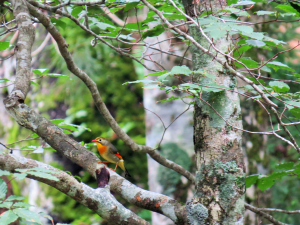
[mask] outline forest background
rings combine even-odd
[[[166,130],[160,149],[160,153],[194,173],[195,157],[193,151],[191,131],[193,126],[193,105],[180,105],[180,110],[174,113],[178,99],[173,101],[160,101],[170,96],[163,92],[151,92],[153,87],[140,83],[126,83],[130,81],[143,80],[149,72],[139,63],[115,51],[103,44],[93,45],[93,38],[68,18],[53,16],[51,20],[56,26],[69,45],[68,49],[72,54],[74,62],[91,77],[96,84],[108,109],[124,131],[138,144],[157,143],[157,136],[153,137],[153,132],[160,137],[164,131],[160,116],[168,126],[177,116],[181,116]],[[107,138],[118,148],[126,162],[126,167],[132,176],[131,182],[145,189],[149,188],[148,179],[155,178],[162,192],[184,203],[192,196],[193,185],[179,175],[161,167],[153,168],[146,154],[130,151],[123,141],[118,138],[96,108],[90,93],[82,82],[69,71],[59,52],[55,42],[40,24],[36,24],[36,40],[34,44],[32,66],[34,76],[25,103],[35,109],[38,113],[59,125],[77,141],[88,148],[100,157],[94,145],[89,143],[98,135]],[[297,166],[299,155],[291,146],[274,136],[243,132],[242,144],[248,179],[246,201],[257,207],[267,207],[291,210],[300,209],[299,177],[284,172]],[[231,13],[235,18],[242,17],[244,21],[257,21],[277,20],[279,15],[269,12],[281,12],[282,22],[259,23],[253,26],[255,32],[264,32],[275,40],[273,46],[266,46],[262,40],[254,42],[239,50],[246,65],[253,68],[260,64],[262,59],[269,59],[279,52],[294,48],[276,56],[276,61],[281,63],[269,68],[262,72],[264,76],[274,79],[286,80],[291,93],[297,93],[300,65],[299,61],[300,49],[297,45],[300,33],[298,8],[288,2],[275,2],[253,1],[257,4],[241,4],[239,12]],[[13,194],[27,197],[24,201],[37,207],[32,211],[41,210],[50,215],[53,221],[75,224],[106,224],[99,216],[89,209],[57,190],[44,184],[29,179],[20,181],[12,180],[7,187]],[[9,115],[3,104],[0,108],[0,141],[13,150],[13,154],[21,154],[30,158],[48,163],[55,167],[69,172],[91,187],[96,188],[96,180],[79,166],[57,152],[25,128],[21,128]],[[111,6],[112,17],[104,9],[97,6],[88,8],[87,15],[100,15],[107,26],[94,29],[109,31],[108,26],[115,26],[119,19],[126,23],[137,24],[146,19],[144,5],[134,4],[126,8],[128,4]],[[0,80],[2,85],[0,91],[1,102],[13,88],[10,82],[14,80],[15,66],[14,49],[17,40],[16,29],[1,37],[1,59]],[[241,106],[243,130],[262,132],[270,129],[267,112],[254,102],[241,97]],[[190,43],[181,37],[168,46],[170,52],[191,58]],[[161,57],[163,65],[167,64],[191,67],[191,62],[183,58],[170,55],[163,56],[159,51],[148,54],[153,57]],[[297,224],[299,214],[288,214],[273,212],[272,215],[279,221],[290,224]],[[120,202],[147,221],[151,221],[150,211],[136,207],[118,197]],[[246,224],[264,224],[262,217],[246,212]],[[169,31],[149,29],[148,38],[155,39],[164,35],[171,35]],[[66,11],[79,18],[85,7],[66,6]],[[8,8],[1,7],[2,23],[14,19]],[[296,125],[288,128],[295,141],[299,143],[299,129]],[[257,174],[271,176],[279,172],[282,174],[265,182],[259,182]],[[138,47],[133,50],[138,58],[144,54],[146,47]],[[177,141],[172,141],[182,127],[189,127]],[[139,40],[138,34],[132,35],[128,34],[126,41]],[[179,20],[183,18],[172,11],[169,16]],[[300,118],[298,113],[287,114],[289,118]],[[164,11],[167,12],[165,2],[158,2]],[[150,109],[144,100],[152,97]],[[188,110],[185,119],[179,120],[188,106]],[[244,88],[245,83],[238,79],[237,85]],[[169,86],[176,85],[176,80],[171,78]],[[271,88],[268,84],[269,80],[262,78],[261,82],[266,82],[266,87]],[[245,88],[243,93],[251,93],[251,88]],[[181,93],[173,93],[175,97],[182,97]],[[6,26],[1,26],[1,33],[6,30]],[[125,48],[126,44],[118,45],[114,43],[118,47]],[[280,4],[293,8],[280,8]],[[238,3],[229,0],[228,5]],[[0,147],[0,151],[7,151],[4,147]],[[168,43],[161,43],[162,49]],[[159,171],[153,175],[150,170]],[[277,121],[273,114],[272,120]],[[24,139],[34,139],[19,142]],[[181,144],[186,141],[191,144]],[[5,47],[8,41],[9,47]]]

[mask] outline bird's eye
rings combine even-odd
[[[100,143],[102,140],[103,139],[99,139]]]

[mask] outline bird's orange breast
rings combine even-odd
[[[106,153],[107,149],[107,146],[102,145],[97,143],[97,147],[100,154],[101,155],[105,153]]]

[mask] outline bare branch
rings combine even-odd
[[[295,138],[293,136],[286,127],[286,126],[282,121],[279,116],[275,108],[273,107],[271,107],[272,112],[273,111],[278,122],[282,127],[283,129],[290,138],[292,143],[291,143],[286,140],[286,142],[287,142],[300,153],[300,151],[299,147],[296,142]]]
[[[266,212],[278,212],[288,214],[300,214],[300,210],[294,210],[292,211],[279,209],[271,208],[258,208],[258,210]]]
[[[263,217],[271,222],[276,225],[288,225],[286,224],[281,222],[275,219],[270,215],[261,211],[260,208],[257,208],[249,204],[245,203],[245,208]]]

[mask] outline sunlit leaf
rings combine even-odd
[[[82,6],[74,6],[71,13],[72,16],[77,17],[79,13],[81,13],[83,9]]]
[[[5,181],[4,180],[0,178],[0,199],[4,199],[6,195],[7,190],[7,186]]]
[[[18,216],[25,219],[25,220],[35,222],[39,224],[43,224],[42,223],[40,220],[39,216],[35,213],[27,209],[23,208],[16,208],[18,209],[14,209],[13,212]]]
[[[18,219],[18,217],[13,211],[9,210],[0,215],[0,224],[3,225],[8,225],[10,224]]]
[[[285,163],[278,164],[274,167],[277,169],[282,170],[289,170],[293,168],[294,164],[293,162],[287,162]]]
[[[290,88],[286,83],[279,81],[271,81],[270,83],[269,81],[269,86],[273,88],[272,89],[276,92],[280,93],[289,91],[290,89]]]
[[[149,30],[148,30],[142,34],[142,38],[153,37],[158,36],[164,32],[165,30],[165,28],[161,25],[157,25],[159,26],[156,26],[153,28]]]
[[[133,2],[126,4],[125,9],[124,7],[123,11],[126,12],[131,9],[135,7],[139,4],[139,1],[135,2]]]
[[[0,51],[2,51],[8,48],[9,48],[9,46],[10,42],[6,41],[0,41]]]
[[[252,186],[254,184],[255,184],[258,179],[259,175],[249,175],[251,176],[247,176],[246,179],[246,188],[248,188]]]
[[[66,23],[61,20],[57,19],[53,17],[50,18],[50,19],[53,24],[56,24],[54,25],[60,27],[65,30],[66,28]]]

